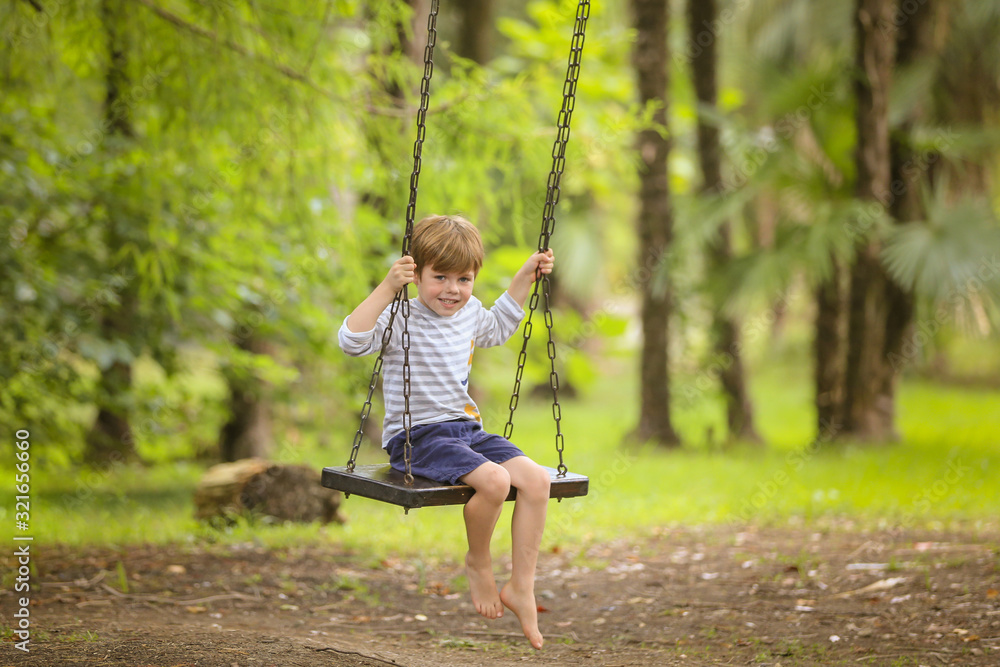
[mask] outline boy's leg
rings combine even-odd
[[[503,616],[503,605],[498,594],[492,567],[490,545],[494,529],[511,485],[510,475],[503,467],[488,461],[462,477],[461,481],[474,488],[476,492],[463,508],[469,548],[466,557],[466,570],[474,605],[477,611],[486,618],[495,619]]]
[[[537,606],[534,594],[534,581],[539,550],[545,524],[549,496],[550,476],[546,470],[525,456],[518,456],[500,464],[509,473],[511,484],[517,491],[512,521],[512,573],[510,581],[506,584],[500,594],[501,601],[517,615],[525,635],[536,649],[541,649],[543,641],[537,622]]]

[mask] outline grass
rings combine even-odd
[[[752,377],[759,429],[769,444],[764,450],[742,445],[725,451],[709,442],[708,432],[721,433],[722,410],[716,396],[709,396],[676,409],[676,422],[686,446],[678,451],[620,445],[636,415],[635,378],[617,361],[600,378],[579,400],[561,402],[568,466],[591,477],[590,496],[551,504],[545,547],[550,549],[650,534],[675,524],[823,522],[847,517],[867,527],[995,527],[1000,488],[994,481],[1000,466],[1000,391],[987,389],[947,387],[916,379],[901,383],[897,416],[903,442],[892,446],[870,447],[849,444],[810,448],[814,433],[807,364],[783,364],[755,370]],[[203,545],[251,542],[279,548],[328,543],[369,555],[399,554],[416,559],[419,566],[462,555],[465,534],[458,508],[429,508],[405,514],[398,508],[358,498],[346,502],[347,525],[271,525],[242,521],[221,532],[193,521],[191,495],[204,467],[182,461],[149,468],[124,467],[103,471],[33,472],[31,522],[35,543],[126,545],[145,542]],[[553,466],[555,458],[550,406],[542,402],[521,400],[514,438],[534,459]],[[283,447],[277,457],[322,467],[346,460],[351,425],[344,425],[335,441],[342,444],[334,451]],[[9,532],[13,502],[10,485],[0,490],[0,522]],[[508,520],[502,518],[497,530],[497,550],[509,548]],[[364,458],[381,461],[382,453],[370,447]],[[675,386],[679,396],[689,378],[679,377]]]

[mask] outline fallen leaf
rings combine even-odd
[[[891,588],[907,581],[907,577],[893,577],[886,579],[877,581],[869,585],[862,588],[837,594],[832,597],[836,598],[842,598],[857,594],[885,590]]]
[[[443,582],[436,581],[431,583],[424,589],[424,593],[442,596],[450,594],[451,590],[449,586]]]
[[[166,568],[167,573],[172,574],[186,574],[186,568],[182,565],[172,564]]]
[[[548,611],[550,610],[541,605],[537,605],[537,612],[542,613],[550,612]]]
[[[186,611],[193,614],[202,613],[206,612],[208,608],[201,606],[185,606]]]
[[[987,598],[992,599],[997,598],[1000,593],[997,589],[992,589],[992,588],[987,590],[986,594]]]

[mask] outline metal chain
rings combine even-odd
[[[401,314],[403,321],[401,340],[403,355],[403,386],[404,408],[402,421],[405,434],[404,456],[405,464],[405,482],[412,485],[413,479],[411,464],[412,445],[410,439],[412,420],[410,409],[411,376],[409,358],[410,338],[408,327],[410,308],[408,296],[408,286],[404,286],[394,297],[387,326],[383,333],[381,349],[374,365],[366,399],[361,414],[360,423],[355,435],[347,468],[349,472],[354,472],[365,425],[372,407],[372,399],[382,368],[384,351],[388,346],[397,312]],[[436,24],[439,8],[439,0],[432,0],[428,17],[427,42],[424,52],[424,71],[420,87],[420,102],[416,117],[417,132],[413,150],[413,170],[411,174],[409,198],[406,211],[406,222],[402,245],[402,256],[410,255],[419,180],[422,164],[422,149],[426,134],[426,116],[429,105],[430,85],[434,67],[433,55],[437,34]]]
[[[547,250],[555,225],[554,211],[560,197],[560,184],[566,161],[565,156],[570,134],[570,127],[584,46],[586,26],[590,11],[590,0],[579,0],[566,77],[563,89],[563,100],[557,123],[557,135],[552,152],[553,163],[547,182],[547,193],[538,248],[539,252]],[[550,386],[553,396],[553,414],[556,430],[555,443],[559,458],[558,473],[561,478],[569,471],[563,461],[564,439],[561,429],[561,408],[558,398],[559,379],[555,364],[556,352],[553,336],[553,321],[550,305],[550,283],[548,275],[538,273],[536,277],[524,326],[522,346],[519,354],[514,386],[509,406],[509,418],[504,430],[504,437],[510,439],[513,432],[513,416],[519,401],[519,395],[527,354],[527,347],[533,328],[531,318],[538,305],[540,285],[544,296],[544,317],[548,335],[548,355],[550,362]]]
[[[374,365],[365,402],[362,409],[359,426],[354,436],[351,454],[347,466],[349,473],[354,471],[359,450],[363,437],[364,427],[371,411],[374,392],[377,386],[383,364],[384,351],[390,342],[393,324],[400,304],[403,291],[400,291],[394,298],[390,311],[389,324],[383,332],[380,351]]]

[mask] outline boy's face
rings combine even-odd
[[[464,272],[441,272],[435,271],[433,266],[427,265],[422,268],[415,277],[414,281],[416,285],[420,302],[437,314],[445,317],[453,315],[466,305],[471,297],[476,274],[472,271]]]

